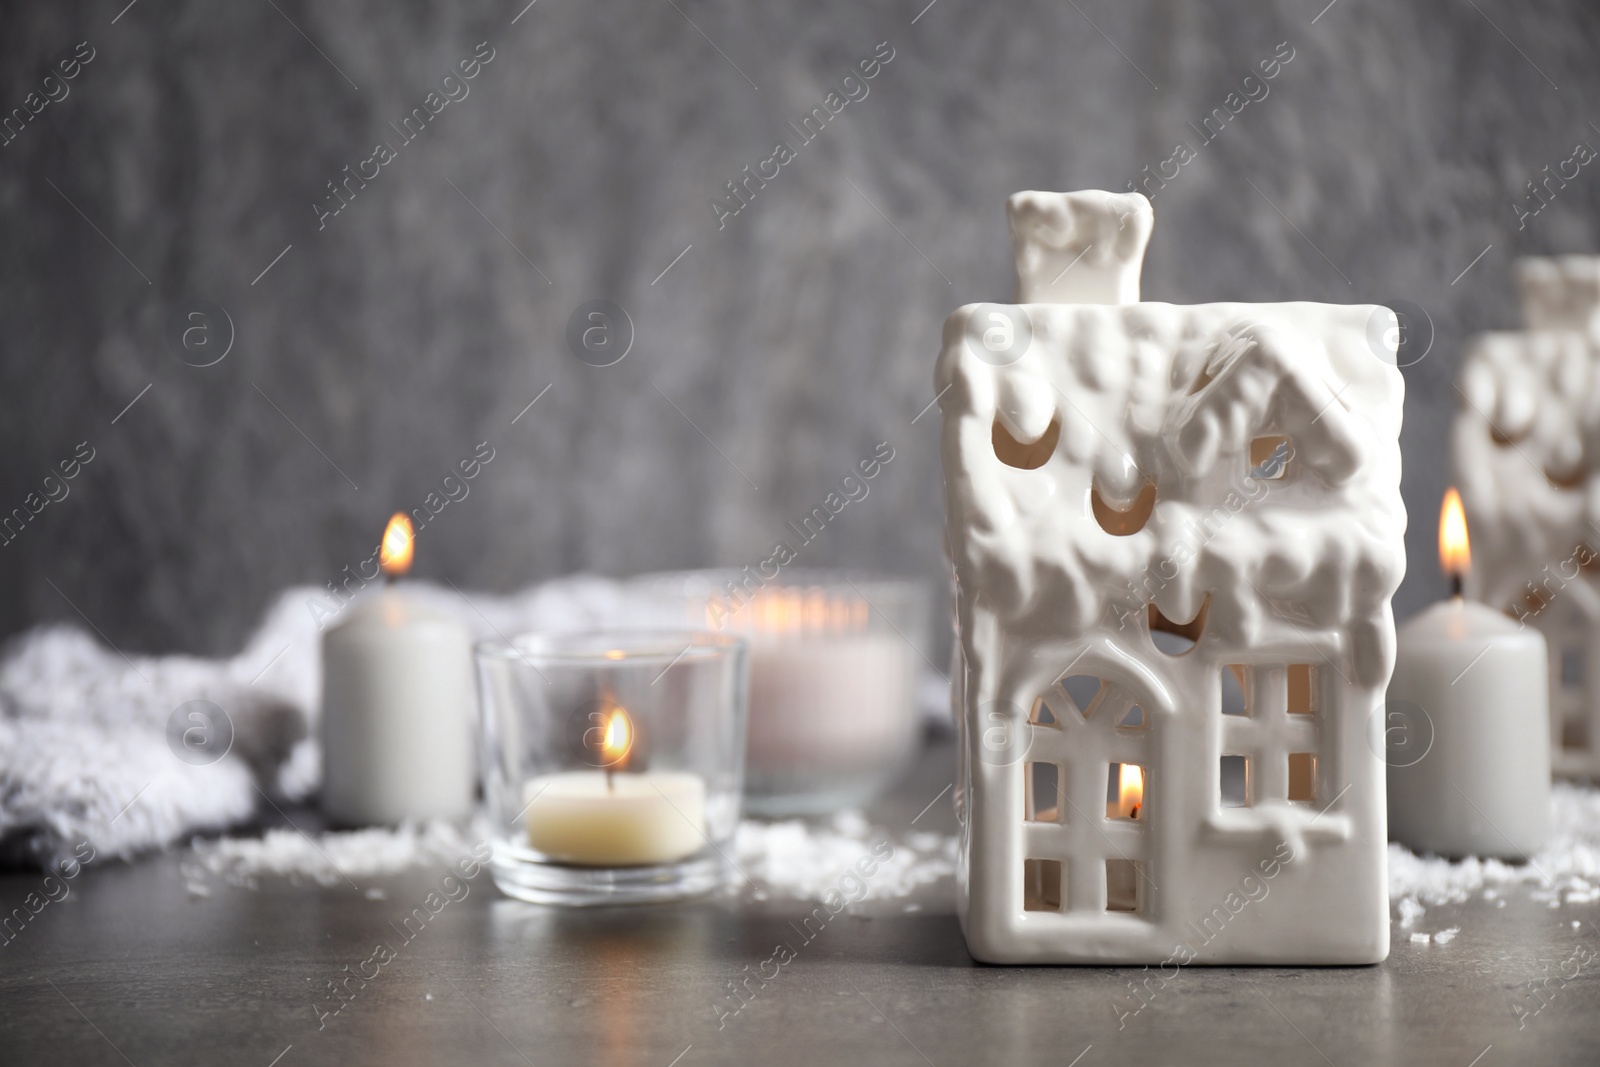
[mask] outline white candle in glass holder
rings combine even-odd
[[[1470,855],[1522,860],[1533,854],[1548,835],[1550,784],[1547,650],[1543,635],[1484,605],[1464,600],[1460,584],[1470,565],[1470,552],[1460,499],[1453,487],[1447,494],[1441,518],[1441,560],[1457,587],[1454,597],[1415,616],[1397,631],[1397,660],[1389,690],[1385,725],[1388,748],[1388,804],[1390,837],[1416,851],[1453,856]]]
[[[578,771],[531,779],[526,786],[528,809],[525,818],[529,846],[553,860],[581,866],[630,866],[669,863],[688,857],[705,846],[705,784],[698,776],[685,772],[618,773],[610,783],[601,771]]]
[[[671,863],[692,855],[706,845],[705,818],[706,790],[704,780],[692,773],[668,771],[631,772],[626,768],[633,741],[632,725],[625,711],[619,708],[610,711],[598,752],[606,768],[565,772],[533,778],[525,785],[525,823],[529,845],[554,861],[582,866],[617,867]]]
[[[716,597],[708,605],[708,623],[714,628],[733,628],[750,641],[750,713],[747,737],[747,801],[753,809],[777,814],[830,810],[842,802],[859,804],[902,759],[917,739],[913,692],[916,650],[902,634],[868,625],[872,607],[859,595],[826,589],[764,588],[747,601]]]
[[[905,746],[907,719],[895,711],[908,703],[913,649],[894,634],[864,633],[846,635],[822,635],[791,640],[778,636],[752,635],[751,670],[751,718],[747,751],[750,772],[758,774],[875,765]]]

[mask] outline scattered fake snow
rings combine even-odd
[[[905,898],[919,887],[953,876],[956,853],[955,838],[931,833],[913,833],[900,839],[872,826],[859,812],[847,811],[818,826],[799,821],[740,823],[732,853],[737,869],[752,882],[757,900],[777,896],[816,900],[835,890],[847,900]],[[228,884],[254,890],[262,877],[282,877],[294,884],[338,885],[342,882],[395,874],[414,867],[451,864],[471,853],[471,842],[446,822],[305,836],[294,829],[274,829],[259,838],[196,840],[182,867],[191,895],[210,896],[209,874]],[[383,899],[382,889],[364,890],[369,899]],[[864,876],[857,864],[864,859],[871,874]]]
[[[294,885],[309,882],[328,887],[352,879],[392,875],[413,867],[430,865],[449,866],[472,853],[472,843],[447,822],[433,821],[422,826],[406,825],[397,829],[377,828],[346,832],[331,832],[312,837],[291,828],[270,830],[260,838],[223,838],[213,841],[197,840],[182,867],[191,895],[209,896],[205,874],[218,875],[227,884],[254,889],[262,876],[287,877]],[[369,890],[368,898],[381,899],[382,890]]]
[[[871,824],[860,812],[846,811],[823,823],[743,821],[738,829],[731,858],[753,887],[743,886],[758,901],[774,896],[813,900],[835,891],[849,900],[905,899],[920,888],[954,876],[957,844],[952,836],[917,831],[901,838]],[[1553,789],[1551,838],[1526,865],[1474,858],[1453,862],[1434,856],[1420,857],[1393,843],[1388,850],[1389,890],[1396,923],[1414,942],[1446,945],[1460,932],[1456,926],[1430,934],[1414,929],[1429,907],[1463,903],[1477,895],[1504,908],[1507,890],[1527,884],[1530,898],[1554,908],[1600,902],[1600,791],[1559,783]],[[448,865],[471,853],[472,841],[444,822],[420,826],[327,833],[311,838],[292,829],[271,830],[261,838],[196,841],[183,866],[190,894],[209,897],[208,873],[233,886],[255,888],[263,876],[284,877],[297,884],[335,885],[346,879],[376,878],[419,866]],[[877,869],[863,877],[856,864],[864,858]],[[367,890],[368,897],[382,900],[382,890]]]
[[[1530,884],[1529,897],[1552,908],[1600,901],[1600,791],[1559,783],[1553,787],[1550,840],[1525,865],[1471,858],[1453,862],[1434,856],[1419,857],[1399,845],[1389,844],[1388,861],[1391,903],[1401,929],[1410,929],[1430,906],[1464,903],[1476,894],[1504,908],[1506,887]],[[1446,944],[1459,932],[1453,928],[1431,936],[1434,943]]]
[[[956,838],[932,833],[913,833],[901,839],[871,825],[860,812],[848,811],[836,815],[828,825],[811,825],[799,820],[776,822],[744,821],[738,828],[733,859],[740,872],[760,886],[755,895],[760,900],[770,895],[817,900],[833,890],[851,901],[908,897],[919,887],[953,876],[956,862]],[[868,876],[856,864],[865,858]]]

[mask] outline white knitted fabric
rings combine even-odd
[[[76,625],[40,626],[12,642],[0,662],[0,862],[43,865],[72,854],[75,844],[88,840],[98,856],[128,857],[209,830],[221,830],[250,818],[259,805],[304,799],[316,790],[321,772],[316,730],[321,628],[329,624],[326,593],[310,587],[288,590],[276,602],[242,652],[228,660],[208,660],[182,656],[125,658]],[[553,582],[507,597],[460,593],[423,583],[407,583],[414,596],[459,618],[478,636],[535,629],[578,629],[626,622],[628,611],[619,583],[581,577]],[[168,721],[179,706],[195,698],[213,702],[226,712],[234,731],[232,748],[216,763],[198,767],[177,759],[167,742]],[[320,622],[312,604],[324,604]]]
[[[306,800],[320,784],[321,762],[317,739],[321,632],[333,621],[326,592],[307,586],[282,593],[244,649],[230,660],[209,660],[183,656],[125,657],[76,625],[41,626],[14,641],[0,659],[0,864],[48,865],[88,840],[98,856],[128,857],[205,832],[223,830],[249,820],[261,806]],[[582,576],[547,583],[510,596],[470,595],[420,582],[407,583],[408,594],[461,620],[476,637],[505,636],[532,629],[562,630],[663,624],[659,607],[630,596],[624,583]],[[168,744],[168,723],[177,708],[199,698],[223,708],[233,728],[232,746],[219,761],[198,767],[179,759]],[[919,678],[919,705],[927,722],[949,724],[948,685],[930,669]]]

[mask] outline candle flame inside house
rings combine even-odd
[[[1120,766],[1118,794],[1118,810],[1122,817],[1137,819],[1142,807],[1144,787],[1144,776],[1142,768],[1134,764],[1124,763]]]
[[[615,707],[607,713],[602,731],[600,750],[603,765],[609,770],[617,768],[625,763],[632,745],[633,733],[631,721],[625,711],[619,707]]]
[[[413,557],[414,534],[411,519],[403,512],[396,512],[390,519],[385,529],[379,552],[380,565],[385,574],[397,578],[409,571]]]
[[[1462,500],[1457,490],[1452,486],[1447,492],[1442,503],[1439,531],[1439,543],[1441,566],[1445,573],[1453,579],[1460,580],[1469,572],[1471,564],[1469,538]]]

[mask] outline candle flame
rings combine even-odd
[[[413,557],[414,532],[410,518],[403,512],[396,512],[390,519],[384,532],[379,553],[380,564],[385,574],[395,577],[405,574],[410,568]]]
[[[1142,768],[1135,764],[1123,763],[1120,767],[1118,792],[1119,796],[1118,808],[1124,817],[1137,818],[1142,805],[1144,788],[1144,776]]]
[[[825,590],[775,587],[761,589],[748,599],[740,594],[708,596],[704,610],[707,629],[718,630],[731,628],[764,636],[788,636],[807,633],[836,634],[859,632],[868,629],[870,606],[863,598],[838,595]]]
[[[1445,495],[1441,510],[1439,533],[1439,543],[1441,567],[1450,577],[1464,577],[1470,569],[1470,544],[1462,500],[1456,488],[1450,487]]]
[[[632,744],[633,733],[630,719],[622,708],[618,707],[612,709],[606,717],[600,748],[603,766],[614,767],[623,763],[626,759]]]

